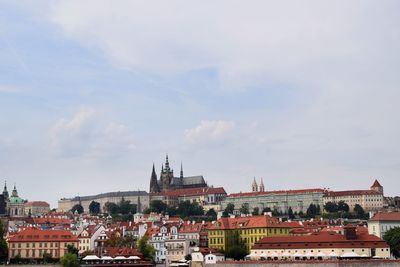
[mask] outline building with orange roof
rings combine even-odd
[[[381,238],[382,238],[387,231],[391,229],[396,227],[400,227],[400,212],[380,212],[376,213],[369,219],[368,224],[368,229],[369,233],[377,236]]]
[[[79,244],[78,237],[66,230],[45,230],[33,228],[28,228],[9,237],[8,242],[9,251],[8,256],[9,260],[13,259],[19,255],[22,259],[33,260],[38,260],[43,259],[43,254],[46,253],[50,254],[55,259],[60,259],[67,251],[67,246],[71,245],[77,248]]]
[[[209,226],[207,230],[208,234],[208,247],[226,251],[231,247],[242,242],[248,251],[259,239],[268,236],[287,236],[292,228],[292,224],[285,222],[281,222],[276,218],[266,215],[261,215],[257,216],[238,217],[226,218],[221,218],[217,221]]]
[[[366,233],[357,233],[356,227],[352,225],[344,226],[344,234],[333,232],[317,232],[309,235],[295,236],[266,237],[257,241],[251,249],[250,258],[254,260],[297,260],[316,259],[321,260],[335,258],[370,258],[375,257],[386,258],[390,258],[390,247],[385,241],[373,235]]]
[[[324,205],[328,202],[333,202],[337,203],[341,201],[345,202],[349,205],[350,211],[354,210],[355,205],[360,205],[366,212],[373,211],[379,211],[383,209],[384,205],[384,201],[383,188],[379,182],[376,179],[373,184],[369,190],[357,190],[335,191],[327,191],[324,196]]]

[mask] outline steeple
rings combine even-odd
[[[252,192],[258,192],[258,187],[255,177],[254,178],[252,185]]]
[[[150,186],[150,193],[156,193],[160,191],[159,188],[157,180],[157,175],[156,175],[154,163],[153,164],[151,177]]]
[[[166,154],[166,157],[165,168],[168,173],[170,170],[169,162],[168,158],[168,154]]]
[[[4,184],[3,195],[5,200],[7,200],[9,197],[8,188],[7,190],[7,185],[6,180]]]
[[[263,182],[263,178],[261,178],[260,185],[259,186],[259,190],[260,192],[264,192],[265,190],[264,183]]]
[[[16,188],[16,184],[14,184],[14,187],[12,192],[12,196],[14,197],[18,197],[18,193]]]
[[[180,179],[183,179],[184,175],[183,177],[183,166],[181,162],[180,176]]]

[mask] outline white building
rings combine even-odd
[[[381,238],[382,238],[387,231],[395,227],[400,227],[400,212],[381,212],[374,214],[374,215],[368,222],[368,230],[369,234],[375,235]]]

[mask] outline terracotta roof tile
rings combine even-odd
[[[371,219],[370,217],[370,221],[400,221],[400,212],[379,212],[375,214],[374,215]]]
[[[9,242],[44,242],[42,241],[49,242],[59,241],[64,242],[78,242],[78,237],[73,234],[69,231],[65,230],[45,230],[33,228],[28,228],[10,237]]]
[[[315,188],[313,189],[308,189],[288,190],[279,190],[275,191],[255,192],[233,193],[228,196],[229,197],[234,197],[253,196],[264,195],[283,194],[291,194],[310,193],[321,193],[325,192],[325,190],[320,188]]]

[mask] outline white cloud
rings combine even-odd
[[[95,157],[111,155],[116,155],[134,148],[133,136],[125,125],[111,122],[106,123],[101,120],[94,109],[84,108],[73,115],[71,119],[61,119],[52,126],[50,130],[50,134],[53,149],[59,154],[66,157],[73,156],[88,156]]]
[[[213,121],[203,120],[197,127],[190,129],[185,130],[185,141],[192,143],[212,142],[221,140],[225,138],[233,129],[235,125],[234,121],[229,121],[219,120]]]

